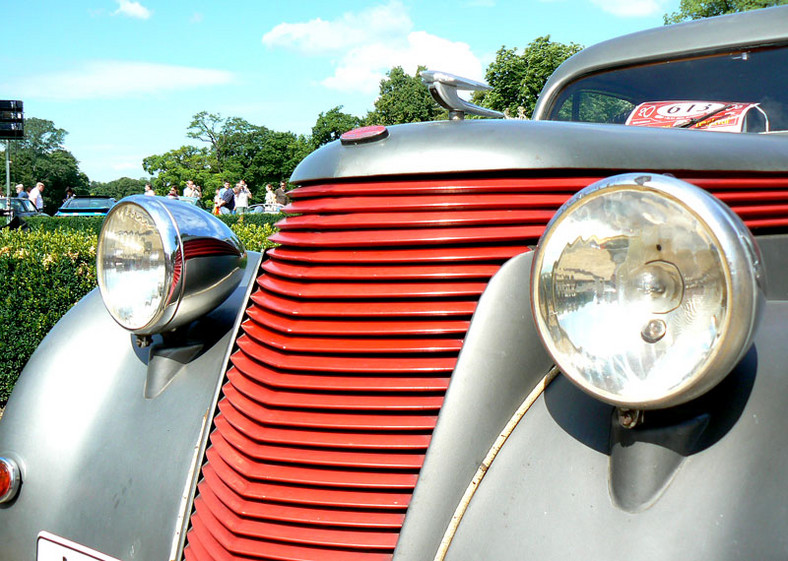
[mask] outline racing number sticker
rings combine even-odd
[[[687,128],[702,129],[731,132],[742,132],[745,121],[745,117],[750,110],[758,107],[757,103],[712,102],[705,101],[666,101],[661,102],[646,102],[639,105],[631,112],[625,125],[636,126],[671,128]]]

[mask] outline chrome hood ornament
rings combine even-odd
[[[501,112],[487,109],[461,99],[458,94],[458,90],[471,91],[488,91],[492,89],[489,85],[441,71],[425,70],[420,73],[422,80],[428,87],[430,93],[437,103],[448,110],[450,120],[463,120],[466,113],[485,117],[500,118],[504,116]]]

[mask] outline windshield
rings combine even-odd
[[[687,101],[756,103],[768,118],[769,131],[788,131],[788,74],[782,70],[788,66],[788,48],[756,50],[685,60],[664,62],[605,72],[583,78],[571,84],[559,94],[549,114],[549,120],[609,123],[624,123],[634,108],[645,102]]]
[[[107,198],[72,198],[64,204],[62,208],[75,209],[105,209],[113,206],[114,200]]]

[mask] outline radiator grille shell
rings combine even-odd
[[[458,353],[477,301],[490,278],[506,260],[532,247],[556,209],[577,191],[601,176],[462,178],[322,183],[297,189],[273,240],[281,245],[267,254],[232,356],[199,484],[184,555],[186,559],[390,560]],[[683,177],[728,203],[755,232],[788,227],[788,177]]]

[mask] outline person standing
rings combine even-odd
[[[187,180],[186,185],[183,191],[183,197],[197,197],[201,196],[192,180]]]
[[[149,196],[155,196],[156,194],[152,187],[150,183],[146,183],[144,189],[144,195]]]
[[[22,198],[27,199],[29,196],[26,189],[25,189],[23,184],[20,183],[15,186],[16,192],[16,197],[22,199]]]
[[[220,204],[219,209],[220,214],[233,214],[235,207],[235,196],[239,190],[239,186],[237,184],[234,188],[230,189],[225,189],[222,195]]]
[[[286,192],[286,181],[281,181],[278,188],[276,189],[275,194],[276,200],[276,204],[280,206],[280,208],[288,204],[289,204],[289,198]]]
[[[276,204],[276,198],[272,186],[269,182],[265,187],[265,206],[272,206]]]
[[[36,208],[37,210],[42,211],[44,206],[43,197],[43,191],[45,190],[45,186],[42,182],[38,182],[29,194],[29,198]]]
[[[248,210],[251,194],[247,186],[243,180],[241,180],[236,187],[237,188],[234,201],[235,205],[235,214],[245,214]]]

